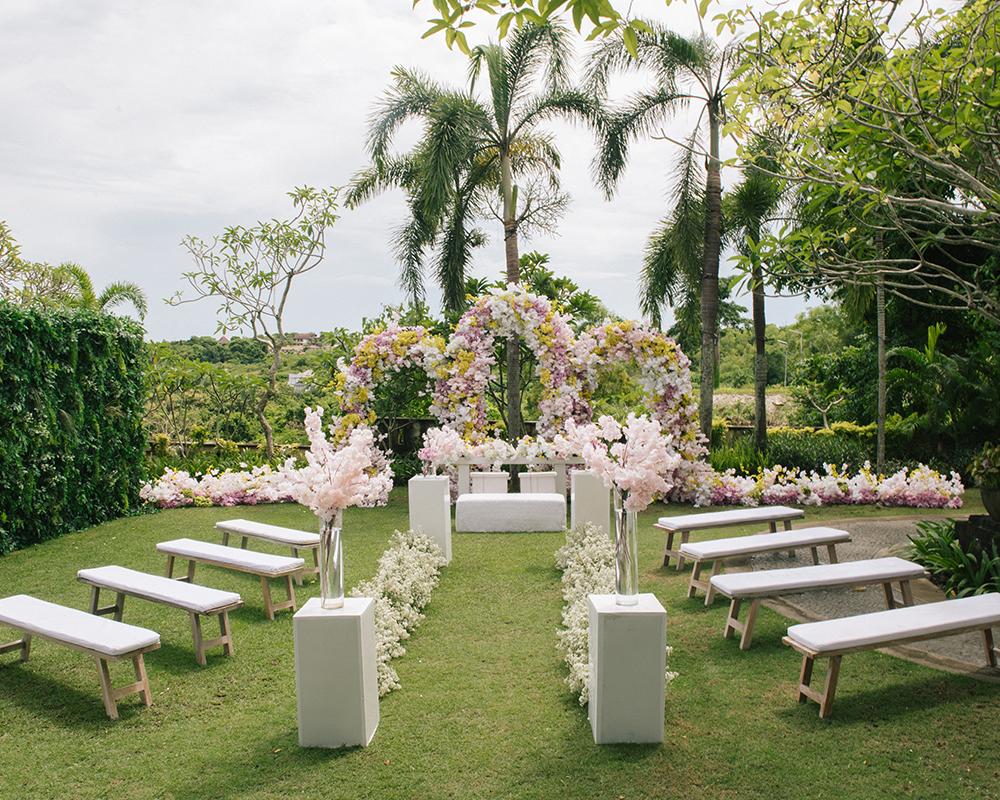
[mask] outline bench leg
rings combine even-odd
[[[193,637],[197,663],[203,666],[207,664],[206,650],[222,645],[224,655],[230,656],[234,654],[227,611],[223,611],[218,614],[220,627],[220,636],[210,640],[204,640],[201,623],[201,615],[195,612],[190,613]]]
[[[731,601],[729,613],[724,630],[724,638],[728,639],[732,637],[733,632],[741,630],[743,626],[738,620],[739,613],[742,603],[742,599],[734,597]]]
[[[138,654],[132,657],[135,675],[135,682],[116,689],[112,685],[108,660],[95,656],[104,705],[109,718],[113,720],[118,718],[116,701],[122,697],[138,693],[142,701],[147,707],[151,705],[152,700],[142,654]]]
[[[747,650],[752,642],[753,630],[761,602],[761,598],[752,598],[749,603],[745,622],[741,623],[738,618],[742,603],[741,598],[732,598],[729,614],[724,633],[724,638],[731,638],[734,631],[738,631],[742,633],[740,644],[740,650]]]
[[[792,524],[791,520],[783,520],[783,527],[785,531],[792,531]],[[770,532],[774,533],[777,532],[776,522],[772,521],[769,524],[770,528]],[[795,550],[788,550],[788,558],[794,558],[795,554]]]
[[[992,632],[992,628],[987,628],[983,630],[983,640],[987,661],[990,666],[996,667],[998,664],[997,657],[997,653],[994,647]]]
[[[296,601],[294,592],[293,575],[289,574],[284,576],[284,580],[287,594],[287,600],[276,604],[272,603],[270,588],[267,576],[261,575],[262,588],[265,602],[265,611],[268,618],[273,620],[276,611],[288,608],[295,612],[296,607]]]
[[[101,607],[99,603],[99,598],[101,589],[97,586],[92,586],[89,607],[89,613],[96,615],[104,615],[113,614],[116,621],[122,621],[126,594],[118,592],[115,605]]]
[[[820,706],[819,715],[821,719],[829,716],[832,709],[842,656],[838,655],[830,657],[823,691],[819,692],[812,688],[810,684],[815,659],[808,655],[804,655],[800,676],[800,682],[797,698],[800,703],[804,702],[808,699],[814,699]]]
[[[706,592],[705,605],[707,606],[713,604],[715,597],[715,588],[711,583],[710,578],[715,576],[721,573],[723,563],[722,559],[718,559],[713,562],[713,567],[711,575],[709,579],[706,583]]]
[[[914,600],[909,580],[904,580],[900,582],[900,588],[903,604],[905,606],[914,606]]]
[[[20,650],[20,661],[25,662],[29,660],[31,643],[32,638],[30,634],[22,633],[22,637],[19,639],[6,644],[0,645],[0,654],[6,653],[15,650]]]
[[[828,553],[829,563],[833,564],[838,563],[838,559],[836,551],[836,545],[831,543],[827,545]]]

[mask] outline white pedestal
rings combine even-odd
[[[519,475],[519,485],[521,493],[557,493],[556,481],[557,477],[556,472],[551,471],[549,472],[524,472]]]
[[[470,474],[471,481],[472,493],[502,494],[506,494],[508,490],[509,474],[502,472],[474,472]]]
[[[445,476],[414,476],[408,482],[409,510],[409,519],[410,529],[415,531],[419,529],[441,548],[447,563],[452,560],[451,543],[452,522],[451,522],[449,477]]]
[[[625,743],[660,742],[664,741],[666,646],[666,611],[653,594],[640,594],[638,606],[617,606],[614,595],[589,595],[589,718],[596,743]]]
[[[299,742],[301,746],[335,748],[369,744],[377,728],[379,720],[378,689],[374,626],[374,600],[370,598],[348,598],[341,609],[322,609],[320,598],[312,598],[294,615],[293,620]]]
[[[573,471],[571,475],[571,531],[579,523],[590,522],[603,529],[606,535],[611,535],[611,510],[610,489],[606,488],[601,479],[585,471]]]

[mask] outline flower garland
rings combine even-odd
[[[367,597],[375,599],[375,636],[379,697],[400,686],[398,674],[389,661],[406,653],[402,643],[423,618],[421,611],[429,601],[432,591],[439,583],[439,569],[447,563],[440,548],[423,533],[410,530],[405,533],[394,532],[391,546],[381,556],[376,574],[371,580],[362,582],[350,591],[350,597]]]
[[[567,532],[565,545],[555,553],[557,567],[562,571],[563,596],[565,602],[562,614],[564,629],[558,632],[558,649],[563,652],[569,671],[565,680],[574,694],[579,694],[580,705],[585,705],[589,699],[589,615],[588,594],[613,594],[615,583],[614,548],[609,538],[602,529],[590,523],[584,523]],[[666,675],[667,683],[678,676],[668,668]],[[672,654],[672,648],[667,646],[667,658]]]
[[[163,475],[153,481],[145,482],[140,489],[139,498],[145,503],[161,508],[171,508],[185,506],[228,506],[288,502],[292,500],[291,492],[283,472],[273,470],[267,465],[255,467],[251,471],[212,470],[201,476],[192,476],[187,472],[166,468]]]

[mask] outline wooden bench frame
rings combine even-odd
[[[203,666],[207,664],[206,650],[222,645],[224,655],[230,656],[234,655],[234,650],[228,612],[243,606],[242,598],[211,609],[203,610],[194,606],[179,596],[169,599],[155,596],[137,584],[125,587],[118,583],[112,584],[102,581],[98,577],[78,573],[78,581],[91,587],[89,613],[97,615],[112,615],[115,620],[121,622],[123,614],[126,595],[187,611],[190,618],[193,640],[197,663]],[[203,638],[201,615],[219,617],[220,636],[207,640]],[[116,600],[114,604],[100,607],[100,593],[102,589],[116,593]],[[137,577],[164,580],[159,576],[145,575],[141,573],[135,573]],[[186,582],[174,581],[182,586],[193,585]],[[202,587],[211,591],[220,591]]]
[[[28,662],[30,654],[32,639],[37,638],[57,644],[65,646],[93,657],[97,671],[105,710],[109,718],[114,720],[118,719],[117,701],[123,697],[138,693],[145,706],[151,706],[152,698],[144,663],[143,654],[159,648],[160,641],[116,655],[112,655],[84,645],[64,639],[50,633],[43,632],[25,622],[18,623],[6,620],[0,623],[21,633],[21,638],[5,644],[0,645],[0,654],[20,650],[20,662]],[[125,660],[132,659],[135,678],[134,682],[115,688],[110,675],[109,662]],[[48,604],[56,606],[62,611],[83,614],[87,612],[55,604]]]
[[[241,536],[241,549],[247,549],[249,538],[291,548],[290,549],[292,557],[301,558],[300,551],[312,551],[314,566],[305,567],[295,575],[296,585],[303,586],[303,576],[316,575],[318,580],[320,570],[319,559],[319,551],[320,543],[319,534],[240,519],[217,522],[214,527],[222,532],[222,544],[228,547],[230,534]]]
[[[709,580],[716,592],[732,600],[723,635],[729,640],[735,631],[742,634],[739,646],[741,650],[749,650],[760,605],[764,600],[784,595],[831,589],[849,588],[878,584],[882,584],[887,610],[897,607],[892,588],[892,582],[898,582],[903,606],[912,606],[914,601],[909,580],[925,576],[926,572],[922,566],[896,558],[881,558],[838,564],[812,566],[738,574],[742,576],[765,575],[770,579],[781,577],[778,573],[789,573],[789,580],[779,587],[770,586],[762,589],[742,588],[736,592],[728,592],[724,587],[724,575],[715,575]],[[826,572],[837,571],[837,567],[854,568],[854,576],[819,583],[809,578],[810,571]],[[739,622],[739,613],[744,601],[749,601],[745,622]]]
[[[819,704],[819,718],[830,717],[843,656],[852,653],[927,640],[976,631],[981,631],[987,663],[992,667],[997,667],[998,661],[991,628],[1000,625],[1000,606],[996,614],[988,623],[956,621],[944,630],[922,631],[915,627],[888,638],[857,645],[816,649],[796,640],[793,633],[795,626],[789,629],[789,633],[782,641],[803,655],[796,700],[802,704],[810,698]],[[888,615],[912,612],[913,608],[896,608],[871,614],[826,621],[827,622],[850,622],[863,627],[878,615]],[[821,658],[830,658],[822,691],[810,687],[815,661]],[[942,601],[951,605],[992,595],[975,596]],[[814,626],[822,623],[807,623]]]
[[[672,517],[662,517],[652,527],[666,532],[662,566],[667,568],[671,556],[676,558],[676,569],[681,571],[686,561],[679,548],[674,549],[673,543],[675,534],[680,534],[680,546],[688,542],[691,531],[767,523],[771,533],[777,532],[777,523],[782,522],[785,530],[791,530],[791,521],[805,518],[802,510],[784,506],[760,506],[753,508],[740,508],[702,514],[691,514]]]
[[[296,610],[296,602],[293,581],[294,574],[302,569],[304,562],[302,558],[292,559],[301,563],[271,572],[250,567],[222,556],[216,557],[205,554],[191,554],[171,550],[169,546],[174,542],[165,542],[157,545],[157,551],[167,556],[166,577],[172,578],[175,558],[187,559],[189,563],[186,576],[176,579],[193,583],[196,564],[201,563],[257,575],[261,582],[266,616],[272,621],[276,611],[287,609]],[[278,603],[272,601],[269,581],[270,577],[283,578],[286,590],[287,599]],[[263,558],[284,558],[261,553],[253,553]],[[251,553],[237,548],[226,547],[227,550]],[[206,545],[211,543],[195,542],[200,545]]]
[[[750,556],[808,547],[811,552],[814,566],[819,564],[818,546],[826,545],[830,564],[837,563],[836,544],[852,541],[849,532],[825,527],[814,527],[737,537],[682,544],[680,550],[693,564],[687,595],[690,599],[695,597],[698,588],[706,591],[705,606],[714,603],[715,591],[710,579],[720,573],[725,559]],[[728,552],[715,555],[701,556],[689,549],[697,544],[729,548]],[[712,574],[707,581],[700,578],[702,566],[707,562],[713,562]]]

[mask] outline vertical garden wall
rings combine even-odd
[[[144,447],[142,424],[144,351],[141,326],[130,320],[95,312],[25,311],[0,302],[0,554],[120,516],[138,507]]]

